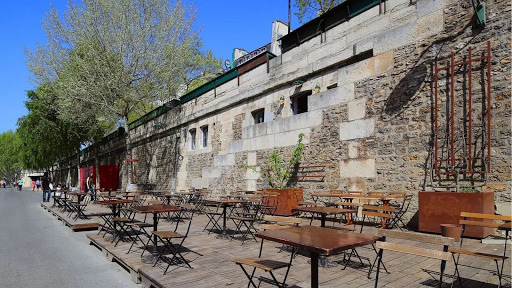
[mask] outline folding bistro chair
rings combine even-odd
[[[405,195],[401,204],[393,215],[393,216],[389,221],[389,228],[397,227],[401,230],[403,230],[399,223],[401,223],[403,227],[404,228],[408,230],[406,225],[403,221],[402,217],[404,216],[408,209],[411,202],[413,196],[411,195]]]
[[[268,193],[263,195],[262,196],[261,210],[262,214],[273,215],[277,209],[279,202],[279,194]]]
[[[496,263],[497,273],[499,280],[499,287],[502,288],[502,282],[504,263],[508,257],[506,256],[508,237],[511,226],[512,216],[507,216],[487,214],[475,213],[461,212],[461,216],[464,219],[459,222],[462,226],[462,230],[459,249],[453,248],[448,251],[452,253],[452,255],[455,265],[454,280],[452,283],[451,287],[453,287],[455,280],[455,274],[459,282],[460,287],[462,287],[461,279],[458,268],[459,265],[460,255],[464,255],[476,257],[484,259],[492,260]],[[466,226],[471,226],[495,228],[506,231],[506,235],[503,253],[503,255],[490,254],[467,250],[462,249],[463,239],[464,233],[466,229]],[[506,223],[501,223],[489,222],[489,220],[505,221]],[[498,262],[501,261],[501,269]],[[456,253],[458,257],[454,257]],[[469,218],[473,220],[466,220]]]
[[[181,218],[182,212],[186,212],[190,217],[186,232],[183,235],[177,232],[181,219],[177,220],[176,225],[174,231],[166,230],[153,231],[152,236],[155,235],[157,236],[157,244],[159,240],[164,244],[164,248],[160,252],[155,263],[152,267],[157,266],[158,260],[162,259],[163,255],[166,250],[170,252],[172,256],[163,274],[165,275],[170,267],[174,262],[175,259],[184,263],[190,268],[193,269],[188,262],[183,256],[180,252],[180,250],[189,233],[194,213],[195,213],[196,209],[195,205],[183,205],[182,210],[179,214]],[[182,239],[177,246],[171,242],[175,239]],[[146,247],[149,243],[149,240],[146,245]]]
[[[234,232],[231,236],[231,240],[234,240],[237,233],[241,233],[242,243],[243,245],[247,239],[251,239],[248,236],[250,235],[253,240],[258,241],[254,235],[256,231],[254,225],[258,220],[258,216],[260,212],[260,205],[253,203],[246,203],[248,202],[242,204],[242,212],[237,215],[228,217],[234,222],[236,227]],[[242,230],[243,226],[246,229]]]
[[[216,203],[206,201],[205,205],[205,209],[204,212],[208,218],[208,221],[203,230],[204,231],[208,230],[209,229],[211,223],[211,227],[209,230],[208,234],[209,234],[213,231],[212,230],[216,229],[221,232],[222,228],[219,224],[219,220],[220,220],[223,214],[222,212],[221,205]]]
[[[388,219],[392,217],[392,214],[383,212],[392,212],[394,208],[392,207],[386,207],[367,205],[363,205],[362,217],[360,220],[360,229],[359,233],[362,233],[364,228],[365,222],[367,216],[383,218]],[[356,256],[359,260],[362,266],[364,265],[362,260],[355,248],[352,248],[347,259],[345,252],[344,258],[345,264],[342,270],[346,269],[350,260],[352,256]],[[371,278],[371,274],[376,263],[377,257],[372,264],[370,259],[368,261],[370,265],[367,277],[369,279]],[[371,244],[372,248],[376,254],[379,254],[374,244]],[[387,269],[383,263],[382,263],[384,270],[388,273]],[[354,225],[354,232],[356,228],[356,225]],[[378,230],[383,230],[382,228]]]
[[[286,287],[286,282],[289,271],[293,260],[297,250],[296,248],[293,248],[290,258],[289,262],[279,261],[275,260],[272,258],[262,258],[264,239],[262,239],[261,242],[258,257],[256,258],[247,258],[235,259],[231,261],[235,263],[240,266],[242,270],[248,279],[249,280],[248,287],[249,287],[251,283],[254,288],[258,288],[260,286],[255,284],[253,280],[256,269],[260,269],[270,274],[272,278],[271,284],[273,284],[279,287]],[[286,273],[282,282],[279,282],[274,275],[273,271],[277,270],[282,268],[287,268]],[[289,226],[274,224],[262,224],[261,226],[262,230],[279,229],[290,227]],[[244,266],[248,266],[253,268],[251,275],[248,273]],[[266,280],[266,278],[258,277],[260,282]],[[264,216],[264,220],[267,216]]]
[[[412,232],[405,232],[389,230],[379,229],[378,236],[382,237],[375,245],[379,251],[376,259],[377,261],[377,268],[374,288],[377,288],[379,279],[380,265],[382,264],[383,252],[385,250],[436,259],[441,260],[440,271],[440,275],[437,286],[441,288],[443,283],[442,280],[446,266],[446,262],[451,261],[451,256],[448,250],[449,246],[453,244],[453,238],[444,237],[436,235],[429,235]],[[443,250],[427,249],[418,247],[395,243],[386,242],[388,237],[392,239],[398,239],[414,241],[418,242],[443,245]]]

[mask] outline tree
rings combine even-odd
[[[172,3],[167,0],[84,0],[79,4],[68,3],[68,11],[61,17],[53,7],[43,23],[47,36],[46,46],[39,45],[34,51],[26,50],[28,68],[33,73],[36,83],[46,82],[55,83],[59,96],[59,106],[63,117],[71,118],[75,117],[80,122],[92,118],[100,120],[120,120],[127,134],[126,141],[126,158],[132,158],[129,126],[130,114],[140,108],[142,103],[146,105],[168,101],[176,97],[176,92],[185,84],[183,75],[193,75],[193,64],[200,52],[201,43],[197,30],[193,29],[196,13],[193,6],[184,4],[181,0]]]
[[[296,0],[294,7],[295,6],[299,11],[295,13],[298,19],[301,24],[306,22],[324,13],[345,1],[346,0]]]
[[[19,154],[21,166],[26,169],[43,170],[54,165],[58,161],[71,155],[77,152],[82,144],[98,135],[104,134],[106,130],[113,126],[113,123],[95,123],[92,119],[84,126],[70,120],[60,118],[57,102],[58,98],[52,85],[48,84],[43,84],[35,91],[27,91],[28,100],[24,102],[29,113],[18,120],[16,133],[19,139]]]
[[[20,176],[21,172],[21,165],[19,155],[19,139],[15,133],[11,130],[0,134],[0,179],[4,180],[8,183],[12,183],[17,180],[16,178]]]

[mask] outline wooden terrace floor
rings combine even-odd
[[[163,270],[167,266],[160,263],[155,267],[149,264],[142,264],[140,256],[142,250],[138,244],[136,250],[126,254],[131,242],[120,242],[116,247],[95,232],[86,232],[87,237],[106,255],[108,260],[120,262],[132,275],[132,279],[138,282],[142,280],[142,287],[170,287],[174,288],[185,287],[247,287],[248,282],[240,267],[230,261],[235,258],[258,257],[260,242],[250,241],[243,243],[239,240],[218,239],[215,234],[202,231],[207,222],[207,216],[195,213],[189,236],[184,243],[183,254],[193,268],[171,265],[167,274],[163,276]],[[390,274],[380,273],[379,287],[437,287],[437,282],[430,275],[438,278],[440,261],[409,255],[385,251],[383,260]],[[362,266],[355,258],[344,271],[341,266],[319,269],[320,287],[374,287],[374,272],[371,279],[367,279],[368,261],[375,259],[375,253],[370,246],[356,249],[366,265]],[[464,265],[459,266],[464,287],[497,287],[498,277],[493,275],[495,271],[495,262],[488,260],[465,256],[461,256],[460,263]],[[310,287],[310,267],[307,256],[299,254],[294,260],[287,281],[288,287]],[[476,240],[464,240],[464,248],[481,252],[499,254],[503,252],[503,245],[483,244]],[[279,252],[281,245],[265,240],[263,256],[285,261],[289,260],[289,252],[285,251]],[[454,269],[453,263],[448,263],[443,287],[449,287]],[[87,208],[86,213],[109,211],[105,206],[90,204]],[[510,287],[510,261],[506,261],[505,268],[504,287]],[[74,221],[52,208],[51,203],[40,203],[46,206],[49,210],[70,222]],[[171,230],[171,222],[160,221],[159,230]],[[376,235],[377,229],[365,226],[364,233]],[[282,280],[285,269],[276,270],[278,280]],[[102,225],[101,219],[96,217],[89,220],[80,220],[81,223],[98,221]],[[270,274],[257,270],[258,275],[270,278]],[[328,258],[337,261],[342,260],[342,255]],[[420,246],[426,248],[442,248],[424,244]],[[261,287],[275,287],[262,281]],[[148,222],[152,221],[152,214],[148,214]],[[138,214],[137,219],[142,220],[144,216]],[[303,225],[309,225],[309,220],[305,220]],[[234,227],[233,223],[228,222],[228,227]],[[316,219],[312,225],[320,225]],[[403,241],[405,245],[413,242]],[[336,222],[336,226],[344,225]],[[506,255],[510,256],[509,248]],[[184,224],[181,228],[186,228]]]

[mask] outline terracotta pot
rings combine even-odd
[[[453,224],[440,224],[441,228],[441,232],[442,236],[447,237],[453,238],[455,242],[459,242],[462,231],[462,227],[461,225]]]

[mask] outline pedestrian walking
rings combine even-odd
[[[84,184],[84,192],[86,192],[90,195],[90,199],[93,201],[95,201],[95,195],[94,190],[92,185],[93,185],[92,173],[90,173],[86,180]]]
[[[37,190],[38,191],[39,191],[41,184],[41,183],[40,179],[37,179],[35,183]]]
[[[18,189],[21,193],[22,190],[23,180],[21,179],[19,179],[18,184]]]
[[[35,181],[31,179],[31,185],[32,191],[35,191],[35,187],[36,187]]]
[[[51,194],[50,183],[47,174],[45,172],[42,180],[43,198],[43,202],[49,202],[50,200]]]

